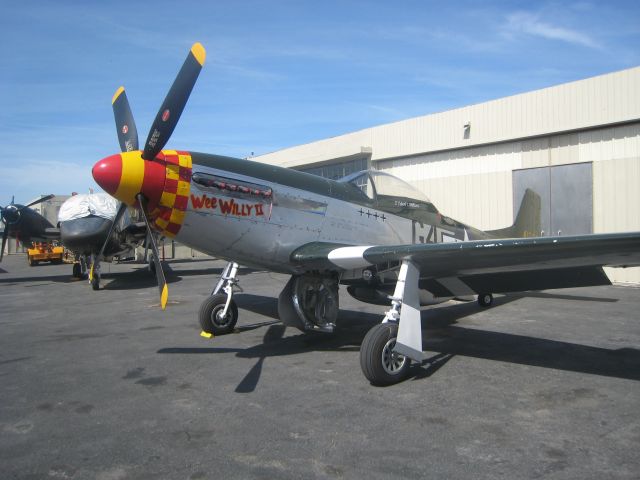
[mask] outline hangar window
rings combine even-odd
[[[375,189],[370,175],[370,171],[363,171],[359,172],[353,173],[342,178],[338,181],[343,183],[347,183],[360,191],[372,201],[375,197]]]

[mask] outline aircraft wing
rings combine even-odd
[[[351,246],[327,243],[311,243],[298,248],[292,255],[292,260],[307,269],[330,270],[341,271],[375,266],[386,268],[407,259],[416,265],[419,271],[419,287],[430,291],[436,296],[459,296],[477,293],[496,293],[611,284],[601,267],[627,267],[640,265],[640,232],[473,241],[452,243],[416,244],[381,246]]]

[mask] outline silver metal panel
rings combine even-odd
[[[553,234],[571,235],[592,233],[593,201],[593,186],[592,163],[576,164],[556,166],[550,168],[551,222],[551,230]]]
[[[591,163],[575,164],[518,170],[513,171],[513,215],[515,219],[526,188],[531,189],[541,196],[541,225],[545,236],[554,235],[570,235],[592,233],[593,229],[593,180]]]

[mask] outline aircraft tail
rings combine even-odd
[[[526,189],[514,223],[512,226],[505,228],[486,232],[496,238],[513,238],[536,237],[541,235],[541,197],[531,189]]]

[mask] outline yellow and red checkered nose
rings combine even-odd
[[[125,152],[104,158],[95,165],[92,172],[95,180],[106,192],[130,206],[139,207],[136,196],[140,192],[148,199],[149,214],[156,228],[164,234],[170,236],[175,236],[181,227],[188,204],[192,165],[190,153],[165,150],[159,153],[154,160],[143,160],[140,151]]]

